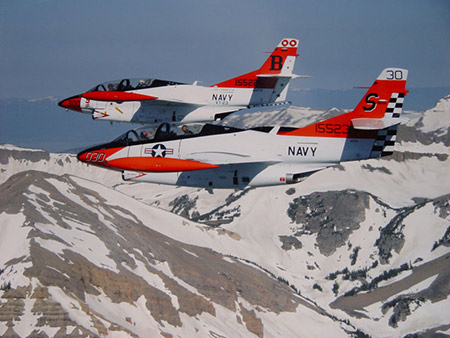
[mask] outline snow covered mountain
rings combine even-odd
[[[289,337],[372,336],[377,337],[450,335],[450,321],[448,316],[450,285],[450,159],[450,99],[449,95],[425,113],[410,114],[411,121],[400,129],[397,150],[390,158],[347,163],[316,173],[298,185],[252,189],[243,191],[197,189],[122,182],[119,174],[78,163],[73,155],[55,154],[6,146],[0,147],[0,288],[0,334],[26,336],[48,335],[113,336]],[[317,111],[292,107],[277,114],[284,124],[306,124],[323,116]],[[270,123],[274,113],[267,112],[253,120],[244,114],[233,118],[242,125]],[[323,114],[337,114],[340,110],[330,110]]]
[[[2,256],[1,260],[2,272],[0,276],[2,283],[0,317],[3,334],[14,332],[21,336],[48,334],[112,335],[116,332],[142,336],[172,335],[187,336],[246,336],[252,333],[259,337],[263,334],[289,336],[302,332],[294,318],[302,318],[305,334],[324,334],[336,331],[344,333],[340,325],[351,328],[346,324],[321,315],[319,307],[295,295],[290,288],[259,268],[237,258],[223,255],[206,248],[180,242],[153,230],[162,226],[198,228],[205,232],[204,239],[208,238],[207,229],[186,221],[182,218],[145,205],[99,184],[68,175],[59,176],[39,171],[25,171],[12,176],[1,187]]]

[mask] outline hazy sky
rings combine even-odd
[[[316,1],[209,0],[185,1],[166,0],[162,1],[136,0],[132,1],[112,0],[0,0],[0,97],[35,98],[46,96],[64,97],[80,93],[101,82],[128,77],[154,77],[183,82],[201,81],[206,86],[258,68],[282,38],[289,37],[300,39],[299,55],[294,73],[312,75],[313,79],[298,79],[290,85],[294,88],[321,88],[334,89],[370,85],[382,69],[388,66],[404,67],[410,70],[408,87],[425,87],[450,86],[450,1],[446,0]]]

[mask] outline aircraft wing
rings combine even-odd
[[[244,164],[256,164],[260,165],[263,164],[270,165],[282,162],[280,161],[269,161],[266,159],[256,159],[252,156],[235,153],[229,152],[209,151],[211,152],[192,153],[187,155],[186,158],[190,159],[190,155],[191,157],[196,159],[203,158],[199,161],[216,165],[220,166],[223,165],[227,165],[231,164],[235,165]]]

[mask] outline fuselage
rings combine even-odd
[[[92,115],[93,119],[109,121],[128,122],[147,124],[174,123],[202,123],[220,120],[230,113],[252,106],[264,105],[285,101],[288,80],[279,82],[285,82],[282,95],[274,91],[273,86],[274,78],[261,78],[257,88],[247,88],[243,85],[239,87],[209,87],[193,85],[151,79],[163,85],[155,87],[144,88],[132,87],[126,91],[108,91],[96,90],[103,88],[116,88],[119,81],[113,81],[102,84],[85,93],[62,101],[60,105],[69,109],[73,109]],[[137,83],[144,80],[131,79],[130,83]]]
[[[218,188],[227,188],[251,186],[261,186],[291,183],[296,183],[309,174],[342,161],[368,158],[374,140],[369,138],[337,138],[290,136],[277,134],[287,128],[273,127],[266,127],[247,130],[211,125],[207,125],[196,135],[157,135],[151,140],[138,139],[136,132],[131,139],[128,135],[113,142],[86,150],[79,154],[78,158],[87,163],[124,171],[124,178],[156,183]],[[367,149],[364,154],[363,149]]]
[[[89,114],[96,120],[127,122],[158,125],[162,123],[202,123],[219,121],[229,114],[248,107],[271,104],[285,101],[290,79],[299,76],[292,74],[297,55],[298,39],[283,39],[274,50],[259,69],[215,84],[209,87],[151,78],[143,78],[137,79],[127,78],[120,80],[101,83],[85,93],[67,98],[58,103],[61,107]]]

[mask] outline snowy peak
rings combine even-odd
[[[438,101],[434,107],[424,112],[423,116],[415,126],[422,132],[428,134],[432,133],[436,136],[440,136],[441,137],[449,133],[450,125],[450,94]],[[448,136],[446,140],[450,139]],[[448,142],[447,146],[450,145]]]
[[[450,94],[444,97],[439,100],[438,101],[433,109],[434,110],[449,111],[450,109]]]
[[[14,332],[21,336],[29,336],[35,326],[40,334],[53,332],[58,327],[58,334],[106,335],[119,331],[127,335],[152,336],[169,334],[186,336],[216,334],[264,336],[265,324],[287,334],[294,326],[281,314],[305,311],[310,315],[320,317],[318,308],[301,300],[288,286],[258,269],[231,257],[226,257],[209,249],[181,243],[151,229],[152,222],[163,222],[168,226],[183,226],[184,219],[141,204],[113,190],[106,197],[99,185],[66,175],[61,176],[35,171],[26,171],[13,176],[0,187],[0,214],[3,231],[0,250],[9,254],[1,256],[0,332],[5,333],[14,322]],[[14,303],[17,312],[27,316],[13,315],[10,310]],[[146,225],[137,215],[145,215]],[[325,317],[336,329],[339,325]],[[280,324],[272,322],[276,316]],[[229,320],[236,321],[231,326]]]
[[[11,145],[0,145],[0,163],[1,167],[0,174],[0,184],[16,173],[23,171],[33,170],[42,171],[58,175],[70,174],[75,175],[82,173],[84,177],[89,176],[89,178],[96,181],[110,186],[122,182],[121,177],[116,175],[117,173],[106,170],[93,169],[85,164],[78,161],[74,154],[57,154],[35,149],[27,149],[21,148]]]

